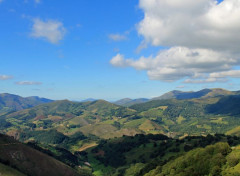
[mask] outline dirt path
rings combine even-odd
[[[93,143],[85,145],[78,149],[80,150],[77,151],[83,151],[87,149],[98,145],[96,143]]]

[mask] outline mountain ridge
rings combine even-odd
[[[26,97],[22,97],[17,95],[7,93],[4,93],[0,94],[0,114],[12,111],[17,111],[33,107],[40,104],[51,102],[53,102],[54,101],[49,99],[43,98],[41,98],[37,96]]]

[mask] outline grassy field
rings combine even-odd
[[[227,135],[233,135],[240,136],[240,126],[237,127],[232,129],[226,132]]]

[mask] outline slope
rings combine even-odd
[[[49,156],[29,147],[5,135],[0,134],[0,159],[1,163],[3,163],[7,164],[11,167],[13,167],[22,173],[28,175],[34,175],[38,176],[45,175],[57,175],[61,176],[62,175],[75,176],[80,175],[74,170],[68,166],[55,159],[54,159]]]

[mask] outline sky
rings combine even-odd
[[[225,0],[221,1],[209,0],[117,0],[80,0],[76,1],[38,0],[0,0],[0,93],[10,93],[22,96],[39,96],[57,100],[61,99],[80,100],[89,98],[102,99],[112,101],[122,98],[152,98],[172,90],[195,91],[205,88],[222,88],[230,90],[240,90],[240,34],[240,0]]]

